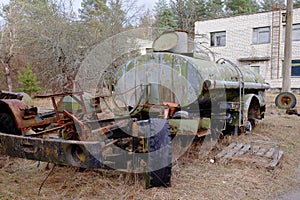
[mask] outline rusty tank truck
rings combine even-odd
[[[179,146],[174,144],[177,140],[182,145],[188,146],[187,142],[177,138],[188,138],[227,131],[245,132],[250,131],[257,121],[263,118],[266,107],[265,102],[265,90],[269,88],[261,76],[248,69],[240,67],[225,59],[221,59],[215,62],[207,58],[186,53],[187,36],[184,31],[165,33],[155,40],[153,44],[153,51],[129,61],[117,70],[109,80],[115,90],[108,95],[95,95],[89,99],[85,98],[83,91],[68,91],[56,94],[36,96],[39,98],[50,98],[53,105],[53,110],[42,110],[23,102],[21,94],[1,91],[0,96],[0,139],[2,154],[63,165],[70,165],[85,168],[106,168],[123,170],[129,172],[145,173],[147,178],[147,187],[162,186],[170,186],[172,154],[182,154]],[[75,100],[80,108],[75,110],[62,109],[66,95]],[[102,118],[99,113],[103,104],[115,114],[110,118]]]

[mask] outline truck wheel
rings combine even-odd
[[[275,102],[276,106],[279,108],[283,109],[287,109],[294,108],[296,105],[297,101],[295,95],[289,92],[284,92],[282,93],[281,93],[276,97]]]
[[[0,132],[10,134],[17,135],[21,135],[21,131],[18,129],[17,128],[14,121],[10,115],[11,114],[5,113],[0,113]]]
[[[171,138],[170,129],[169,125],[167,121],[163,119],[150,119],[150,130],[152,135],[148,138],[149,157],[148,158],[148,179],[146,183],[146,188],[158,187],[162,186],[164,187],[168,187],[171,185],[171,181],[172,157],[172,151]]]

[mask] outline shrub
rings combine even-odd
[[[30,96],[33,92],[37,92],[40,91],[41,88],[39,87],[38,82],[35,75],[32,70],[29,66],[26,66],[23,74],[19,72],[18,73],[18,80],[22,85],[23,86],[19,88],[20,91],[28,93]]]

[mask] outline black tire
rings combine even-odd
[[[18,129],[17,128],[15,124],[14,120],[11,116],[10,114],[6,113],[0,113],[0,132],[10,134],[17,135],[21,135],[21,131]]]
[[[167,187],[171,186],[171,181],[172,159],[172,149],[171,140],[170,127],[167,121],[163,119],[150,119],[150,136],[148,140],[149,155],[148,160],[148,179],[146,183],[146,188],[158,187],[162,186]]]
[[[277,95],[277,96],[275,100],[275,103],[278,108],[285,109],[290,109],[295,107],[297,102],[295,95],[289,92],[284,92]]]
[[[261,108],[258,99],[254,98],[256,99],[252,99],[249,107],[248,114],[248,120],[245,125],[245,133],[248,134],[252,132],[252,131],[255,127],[258,122],[258,119],[262,119],[261,112]]]

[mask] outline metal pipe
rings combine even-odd
[[[208,89],[219,89],[223,88],[228,89],[237,89],[240,87],[240,83],[238,82],[233,81],[229,81],[211,80],[207,80],[203,83],[205,83]],[[247,89],[269,89],[270,87],[270,85],[266,83],[262,83],[248,82],[244,82],[244,88]]]

